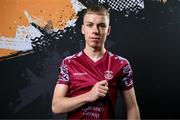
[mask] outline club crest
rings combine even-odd
[[[104,76],[106,80],[109,80],[113,78],[113,72],[108,70],[106,71],[105,72]]]

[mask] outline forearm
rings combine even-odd
[[[60,113],[64,113],[72,111],[82,106],[87,103],[88,103],[88,95],[89,94],[85,93],[78,96],[72,97],[59,97],[53,100],[52,107],[53,112],[57,114]]]
[[[127,111],[127,119],[130,120],[139,120],[140,119],[140,115],[139,108],[137,103],[135,94],[134,89],[135,88],[131,88],[131,89],[124,91],[123,92],[125,102]]]
[[[127,119],[130,120],[140,120],[140,114],[138,106],[134,106],[136,107],[132,107],[127,110]]]
[[[54,96],[52,102],[52,111],[57,114],[60,113],[64,113],[72,111],[80,107],[89,102],[91,102],[95,101],[99,98],[105,97],[107,93],[108,89],[107,84],[108,84],[106,80],[104,80],[99,82],[98,82],[93,86],[91,90],[83,94],[73,97],[66,97],[67,92],[68,88],[67,86],[61,85],[57,85],[55,89]]]

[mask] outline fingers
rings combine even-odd
[[[104,85],[99,85],[98,87],[100,91],[98,92],[107,92],[108,90],[108,86]]]
[[[98,92],[100,97],[102,97],[106,96],[108,89],[104,90],[105,89],[99,89],[99,91]]]
[[[108,82],[106,80],[102,80],[102,81],[96,83],[92,88],[87,94],[88,98],[88,101],[92,102],[93,101],[97,100],[99,98],[105,97],[108,91]]]
[[[106,96],[106,94],[104,93],[99,93],[99,98],[102,98]]]
[[[108,84],[107,80],[103,80],[99,82],[96,82],[101,85],[108,86]]]
[[[104,81],[101,81],[97,83],[96,82],[97,86],[99,97],[103,97],[106,96],[108,89],[108,84],[106,80],[102,80]]]

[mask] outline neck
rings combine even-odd
[[[89,57],[94,61],[96,62],[97,61],[103,56],[106,51],[106,49],[104,48],[97,48],[99,49],[93,48],[87,48],[87,46],[84,50],[84,51],[88,57]]]

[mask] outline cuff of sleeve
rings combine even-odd
[[[59,80],[58,79],[57,84],[62,84],[69,85],[69,82],[67,81]]]
[[[133,84],[132,85],[124,87],[122,90],[128,90],[134,87]]]

